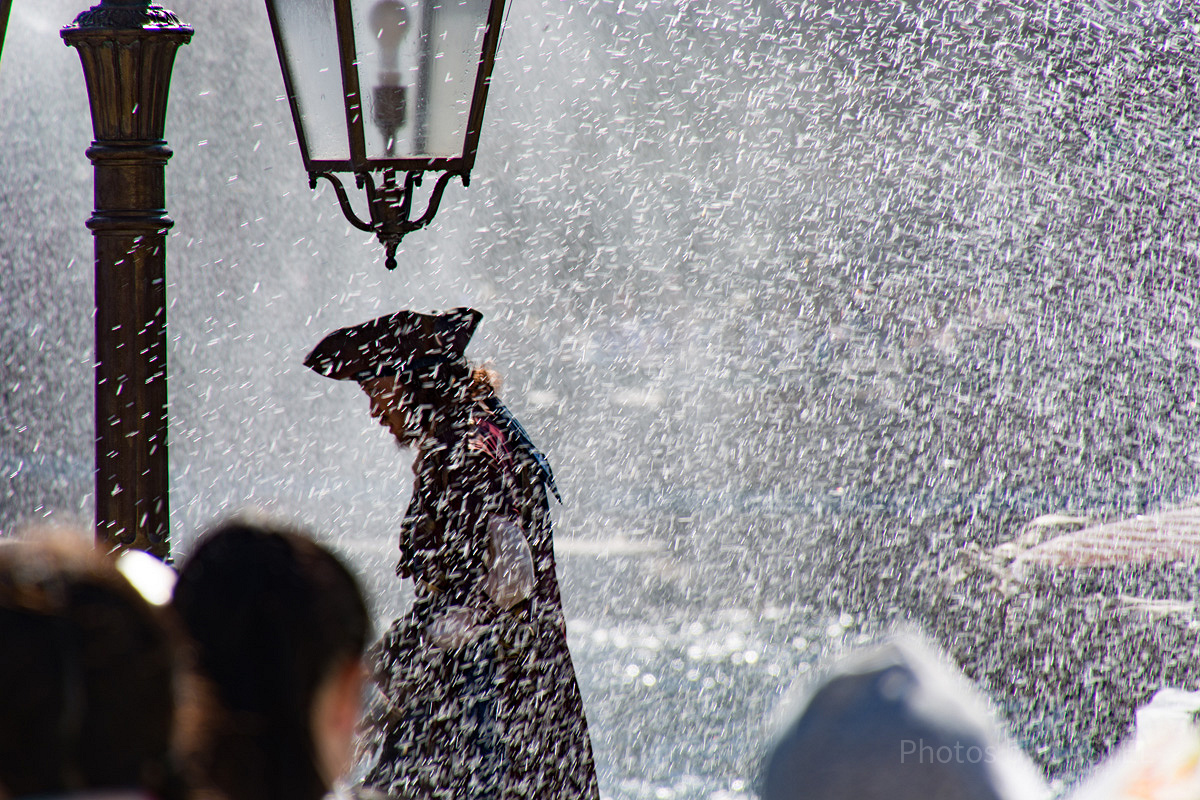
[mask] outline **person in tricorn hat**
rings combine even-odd
[[[439,315],[403,311],[331,333],[306,357],[305,364],[325,377],[358,382],[370,400],[370,411],[403,447],[416,447],[413,495],[401,529],[398,575],[414,581],[416,598],[409,613],[397,620],[372,652],[373,670],[382,698],[368,720],[375,756],[358,794],[402,798],[542,798],[599,800],[598,786],[583,706],[568,648],[552,545],[548,495],[558,495],[547,461],[497,397],[489,371],[470,367],[463,353],[482,315],[473,309],[459,308]]]

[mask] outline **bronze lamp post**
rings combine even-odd
[[[0,55],[2,55],[7,25],[11,10],[12,0],[0,0]]]
[[[449,179],[457,175],[466,186],[475,158],[489,83],[503,22],[505,0],[329,0],[301,3],[290,0],[265,0],[304,163],[312,189],[321,177],[332,183],[344,215],[359,229],[375,233],[386,249],[386,268],[395,269],[395,250],[403,235],[429,224],[436,212]],[[358,188],[366,188],[369,222],[355,213],[337,172],[353,172]],[[413,218],[414,192],[426,172],[440,172],[423,213]]]
[[[137,548],[168,559],[167,381],[165,235],[173,224],[165,209],[165,166],[172,153],[163,137],[171,72],[177,47],[189,42],[193,32],[171,12],[146,0],[106,0],[82,13],[60,33],[66,44],[77,49],[85,72],[95,139],[86,152],[94,167],[94,212],[87,224],[95,236],[95,313],[96,538],[104,549]]]

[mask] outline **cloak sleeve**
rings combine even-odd
[[[417,513],[405,524],[412,533],[415,552],[411,562],[425,565],[423,580],[438,591],[440,604],[463,605],[493,614],[497,609],[487,591],[487,576],[493,553],[491,530],[494,520],[510,519],[519,522],[513,477],[502,434],[491,425],[475,425],[467,436],[428,469],[423,468],[414,491],[414,502],[418,502]]]

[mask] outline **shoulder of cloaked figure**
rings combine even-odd
[[[511,450],[506,433],[494,422],[485,416],[478,416],[474,420],[466,440],[468,451],[482,454],[498,464],[505,464],[511,460]]]
[[[518,480],[520,484],[529,487],[536,486],[561,501],[550,470],[544,459],[528,441],[519,437],[508,428],[507,424],[485,413],[472,418],[472,423],[465,439],[465,447],[468,464],[474,457],[476,465],[483,464],[510,479]]]

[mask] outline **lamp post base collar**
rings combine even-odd
[[[140,5],[134,5],[115,3],[110,0],[104,0],[100,4],[80,13],[71,24],[62,30],[64,38],[73,32],[99,29],[114,30],[144,29],[148,28],[163,29],[173,29],[190,37],[194,30],[182,22],[175,13],[160,6],[147,3]]]

